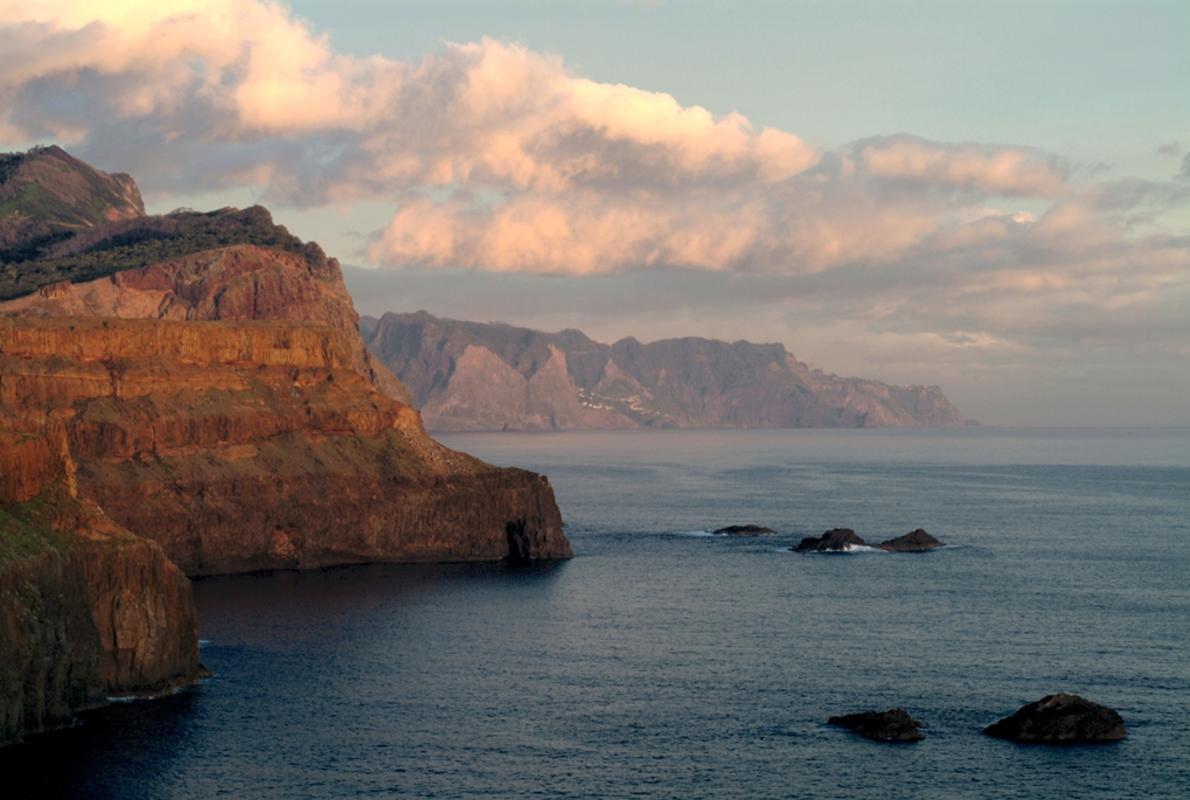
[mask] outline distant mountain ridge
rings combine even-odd
[[[957,426],[967,423],[938,386],[898,386],[857,378],[843,378],[814,369],[797,360],[780,344],[733,343],[692,337],[642,343],[632,337],[604,345],[573,329],[550,333],[498,323],[480,323],[443,319],[422,311],[410,314],[387,313],[381,318],[362,316],[360,327],[366,346],[405,383],[430,430],[565,430],[630,428]]]

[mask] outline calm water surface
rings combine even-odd
[[[519,569],[500,565],[380,566],[202,580],[195,587],[203,622],[203,657],[217,677],[163,702],[119,704],[85,716],[85,725],[0,752],[5,790],[27,785],[25,796],[124,797],[726,798],[731,797],[1099,798],[1190,797],[1190,431],[745,431],[450,436],[447,443],[498,463],[525,465],[551,475],[578,558],[562,565]],[[1057,690],[1078,692],[1118,708],[1129,724],[1129,739],[1106,747],[1026,747],[984,738],[979,728],[1028,701]],[[798,537],[845,525],[874,541],[921,526],[953,546],[931,554],[796,555],[786,550]],[[830,714],[902,704],[928,724],[928,740],[911,746],[877,745],[823,725]],[[750,522],[776,527],[779,537],[733,541],[704,534],[721,525]]]

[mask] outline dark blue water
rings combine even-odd
[[[202,580],[195,585],[203,622],[203,659],[218,674],[200,687],[161,702],[124,704],[87,715],[83,726],[0,752],[4,790],[32,781],[31,795],[82,797],[575,797],[1123,798],[1190,797],[1190,431],[783,431],[454,436],[447,442],[492,460],[538,468],[552,477],[578,558],[560,566],[518,569],[497,565],[385,566]],[[1028,701],[1058,690],[1077,692],[1119,709],[1130,727],[1127,741],[1102,747],[1024,747],[983,737],[980,728]],[[797,555],[784,550],[801,536],[844,524],[875,541],[921,526],[953,546],[930,554]],[[875,744],[823,725],[831,714],[901,705],[928,724],[928,740],[908,747]],[[776,539],[726,540],[696,532],[748,521],[778,528]]]

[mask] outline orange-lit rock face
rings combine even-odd
[[[69,455],[61,469],[82,498],[96,502],[115,522],[162,545],[169,556],[190,575],[375,561],[488,560],[510,555],[510,530],[523,531],[526,558],[554,558],[570,556],[551,488],[543,478],[520,470],[494,468],[437,444],[423,432],[417,412],[382,393],[360,368],[351,340],[336,329],[320,325],[272,321],[234,322],[21,317],[0,320],[0,404],[24,432],[40,435]]]
[[[61,283],[43,287],[28,295],[0,303],[0,315],[26,317],[101,317],[105,318],[233,321],[266,320],[314,323],[337,331],[352,366],[371,380],[382,391],[403,402],[410,402],[403,386],[367,352],[357,334],[358,320],[335,259],[315,260],[293,253],[251,245],[237,245],[193,254],[141,268],[125,270],[103,278],[75,284]]]
[[[95,171],[54,147],[0,158],[0,191],[15,210],[0,216],[0,293],[13,299],[0,304],[0,742],[69,722],[70,715],[118,692],[159,692],[192,681],[199,674],[196,616],[186,575],[378,561],[563,558],[571,555],[551,489],[543,477],[517,469],[496,469],[428,438],[403,386],[365,351],[337,262],[279,228],[264,208],[146,217],[132,179]]]

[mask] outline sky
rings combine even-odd
[[[834,373],[941,386],[967,416],[1004,425],[1190,425],[1190,2],[578,2],[394,2],[222,0],[77,2],[0,0],[0,150],[54,142],[104,169],[134,174],[152,211],[265,203],[281,223],[340,258],[360,312],[414,311],[555,330],[575,326],[602,340],[691,336],[782,342],[801,359]]]

